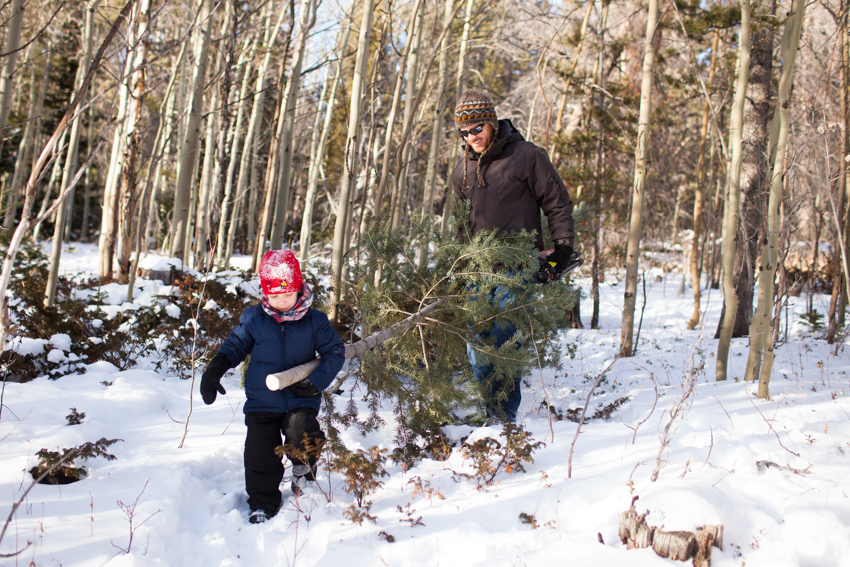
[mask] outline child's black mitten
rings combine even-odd
[[[212,404],[216,400],[217,393],[226,394],[224,387],[220,384],[221,377],[230,369],[231,365],[229,358],[224,353],[218,353],[209,363],[201,378],[200,390],[204,403],[208,405]]]
[[[308,378],[288,386],[292,393],[299,397],[307,398],[316,396],[320,393],[313,383]]]

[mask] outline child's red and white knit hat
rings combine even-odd
[[[269,295],[297,292],[301,290],[303,283],[299,261],[291,250],[274,250],[266,252],[261,261],[259,269],[260,282],[264,294]]]

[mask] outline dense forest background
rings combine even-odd
[[[490,94],[500,117],[510,119],[526,138],[546,149],[577,203],[578,245],[592,278],[590,327],[598,325],[599,286],[607,270],[627,268],[621,355],[631,354],[639,255],[648,248],[683,251],[664,268],[686,271],[696,300],[690,328],[700,323],[699,290],[722,285],[728,309],[717,332],[722,341],[749,334],[763,342],[749,377],[758,376],[761,357],[769,362],[781,298],[806,286],[834,293],[827,323],[830,341],[842,336],[847,295],[848,194],[848,16],[845,1],[800,2],[575,2],[460,0],[251,1],[106,0],[10,0],[0,7],[3,38],[0,89],[0,238],[8,244],[0,290],[5,293],[22,243],[53,239],[44,306],[53,305],[63,243],[98,242],[101,281],[131,282],[141,254],[156,249],[200,271],[227,269],[234,253],[260,258],[268,248],[292,247],[302,258],[329,256],[331,268],[329,312],[338,320],[357,272],[348,270],[349,253],[375,225],[400,235],[429,218],[445,233],[453,204],[449,176],[462,151],[453,123],[454,102],[466,87]],[[429,248],[419,232],[411,244],[424,264]],[[725,378],[725,353],[720,352],[716,377]]]

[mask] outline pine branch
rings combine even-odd
[[[411,315],[404,320],[392,326],[346,346],[344,358],[349,359],[357,357],[387,341],[403,333],[419,322],[424,316],[446,303],[446,299],[442,298],[426,306],[418,312]],[[305,379],[319,366],[321,362],[317,359],[278,373],[268,375],[266,379],[267,387],[271,390],[280,390]]]

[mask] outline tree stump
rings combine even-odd
[[[712,546],[722,549],[723,525],[704,526],[697,529],[695,533],[684,531],[665,531],[647,524],[645,519],[648,514],[638,514],[633,503],[639,498],[634,496],[629,510],[620,514],[619,523],[619,536],[622,542],[630,549],[651,547],[661,557],[682,561],[693,559],[693,567],[710,567],[711,551]]]

